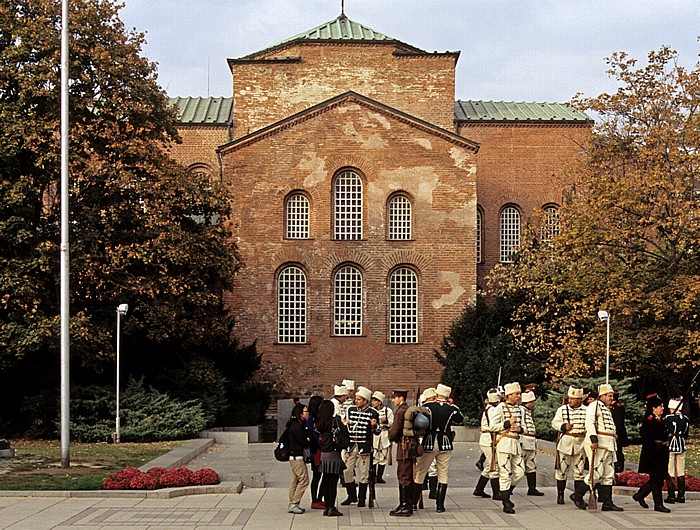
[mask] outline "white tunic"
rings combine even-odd
[[[583,404],[577,408],[573,408],[568,403],[560,407],[556,412],[551,424],[553,429],[561,435],[558,443],[557,448],[562,454],[572,455],[579,454],[583,451],[583,445],[586,429],[586,408]],[[562,426],[570,422],[574,427],[565,433],[562,432]]]
[[[521,407],[518,405],[512,405],[502,401],[494,410],[489,422],[489,427],[497,433],[496,438],[497,452],[517,455],[521,454],[520,435],[518,431],[511,431],[503,425],[509,420],[511,416],[515,416],[516,420],[516,424],[520,427],[523,425]]]
[[[608,407],[598,399],[597,401],[587,406],[586,415],[586,431],[585,444],[589,446],[592,442],[591,436],[597,436],[598,447],[610,451],[615,452],[617,447],[616,440],[616,430],[612,415]]]

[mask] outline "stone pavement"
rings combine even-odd
[[[516,505],[516,516],[503,514],[500,502],[472,497],[472,490],[479,474],[473,463],[479,455],[477,443],[457,442],[451,464],[446,513],[436,514],[433,500],[425,499],[426,508],[410,518],[394,518],[387,514],[397,503],[395,468],[387,467],[387,484],[377,486],[377,508],[340,507],[346,516],[335,518],[323,517],[321,510],[308,510],[310,498],[307,491],[301,504],[308,509],[304,515],[293,515],[286,512],[290,470],[288,464],[276,462],[272,455],[274,444],[252,444],[244,446],[213,446],[189,463],[189,468],[212,467],[225,477],[237,475],[264,476],[266,486],[246,488],[239,494],[204,494],[165,499],[108,496],[94,497],[41,496],[40,492],[33,492],[30,497],[20,493],[0,495],[0,529],[161,529],[165,528],[200,529],[220,528],[235,529],[297,529],[332,530],[357,529],[509,528],[556,529],[581,528],[590,529],[631,528],[700,528],[700,503],[696,501],[670,506],[672,513],[664,514],[642,509],[627,495],[615,494],[615,502],[626,509],[621,513],[577,510],[568,499],[565,506],[556,505],[555,489],[549,486],[541,487],[545,497],[527,497],[524,482],[517,487],[513,499]],[[551,456],[542,453],[538,456],[541,470],[547,475],[553,463]],[[339,500],[344,499],[344,490],[339,487]]]

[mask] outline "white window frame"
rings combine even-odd
[[[310,236],[310,204],[308,199],[303,193],[294,193],[287,198],[285,212],[285,237],[288,239],[308,239]]]
[[[513,254],[520,248],[521,224],[520,211],[514,206],[507,206],[501,211],[500,218],[500,262],[505,263],[513,263]]]
[[[334,239],[339,240],[361,240],[363,235],[363,185],[362,180],[356,172],[351,170],[344,170],[337,175],[334,182]]]
[[[399,344],[418,343],[418,276],[410,267],[399,267],[391,273],[389,284],[389,342]]]
[[[333,335],[338,336],[362,336],[363,292],[363,280],[361,271],[353,265],[345,265],[336,271],[334,278],[334,301],[333,306],[334,315]]]
[[[560,233],[560,219],[559,208],[555,205],[548,205],[543,208],[543,222],[540,233],[540,238],[542,242],[548,242]]]
[[[295,343],[303,343],[307,341],[306,335],[307,329],[307,286],[306,275],[300,267],[293,265],[284,267],[280,272],[277,279],[278,302],[278,342],[286,344]]]
[[[396,194],[390,198],[388,206],[388,240],[412,240],[412,205],[410,199],[406,196],[402,194]]]

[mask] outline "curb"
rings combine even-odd
[[[223,482],[217,485],[197,486],[190,486],[178,488],[167,488],[156,490],[77,490],[73,491],[55,490],[43,490],[28,491],[16,490],[0,491],[0,497],[40,497],[63,498],[131,498],[154,499],[169,499],[188,495],[241,493],[244,485],[240,482]]]
[[[209,439],[200,438],[191,440],[161,456],[137,468],[144,472],[153,467],[161,467],[168,469],[179,466],[183,466],[215,444],[215,440],[212,438]]]

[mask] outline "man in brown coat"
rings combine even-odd
[[[415,458],[415,454],[408,455],[414,437],[404,436],[404,426],[405,416],[408,406],[406,402],[408,391],[394,391],[392,398],[393,402],[396,408],[393,420],[388,432],[390,441],[395,442],[397,447],[396,452],[397,476],[399,487],[399,495],[400,501],[398,507],[390,512],[391,516],[409,517],[413,514],[412,503],[412,492]]]

